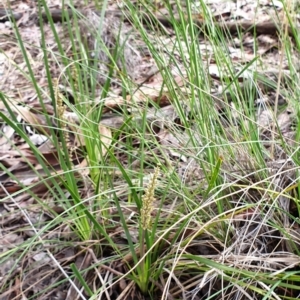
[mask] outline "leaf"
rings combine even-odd
[[[110,146],[112,141],[112,135],[111,130],[107,127],[101,124],[99,124],[99,130],[101,141],[101,156],[102,156],[106,155],[107,151],[107,150]]]

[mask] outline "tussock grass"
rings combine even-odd
[[[294,53],[300,49],[297,35],[292,42],[284,30],[279,35],[281,42],[281,60],[276,78],[268,78],[260,69],[263,59],[257,55],[248,62],[238,65],[230,58],[227,45],[235,38],[216,27],[209,8],[201,1],[201,12],[206,22],[206,32],[194,25],[191,1],[185,1],[186,13],[181,8],[182,3],[176,0],[180,21],[173,17],[171,4],[166,2],[173,28],[172,48],[166,42],[165,29],[156,23],[143,24],[138,8],[129,1],[124,1],[124,9],[155,62],[162,77],[161,97],[165,88],[171,103],[175,110],[177,123],[158,119],[151,123],[147,118],[154,108],[159,109],[159,101],[154,102],[149,98],[142,105],[133,102],[121,105],[112,113],[123,117],[123,124],[116,129],[98,125],[106,111],[105,102],[113,88],[112,79],[117,69],[121,83],[121,95],[135,97],[138,87],[126,72],[126,59],[122,56],[126,42],[115,45],[114,49],[108,49],[101,35],[95,37],[98,51],[107,56],[107,78],[99,73],[97,55],[93,58],[79,28],[84,16],[75,13],[73,21],[67,19],[66,28],[71,41],[71,55],[65,48],[50,17],[49,25],[57,45],[57,53],[48,52],[46,40],[41,29],[42,48],[47,80],[47,90],[39,85],[18,28],[15,22],[15,33],[26,64],[26,72],[36,91],[43,115],[47,121],[48,136],[55,148],[55,155],[61,169],[57,171],[29,138],[17,119],[6,94],[0,95],[10,117],[0,112],[1,118],[21,136],[36,158],[43,172],[31,168],[39,180],[27,186],[4,166],[0,167],[22,187],[14,193],[8,192],[1,202],[12,201],[25,220],[27,230],[33,233],[12,249],[7,248],[0,256],[0,264],[7,264],[10,269],[2,282],[1,294],[8,295],[17,268],[23,268],[24,275],[31,267],[24,262],[40,252],[44,255],[44,262],[57,268],[58,279],[34,295],[32,291],[33,284],[20,275],[20,281],[24,280],[24,292],[28,299],[42,299],[58,287],[65,299],[201,299],[296,299],[299,295],[299,231],[298,136],[298,74],[293,63]],[[62,65],[60,78],[52,78],[49,59],[56,55]],[[273,106],[255,101],[262,98],[264,91],[262,86],[274,92],[275,102]],[[219,75],[219,93],[213,92],[215,83],[207,71],[213,63]],[[34,199],[30,207],[23,208],[15,199],[26,192]],[[169,134],[165,140],[172,139],[169,144],[153,130],[157,121],[164,123],[160,130]],[[293,124],[284,125],[287,106],[293,117]],[[54,115],[49,115],[44,103],[44,94],[51,103]],[[283,68],[284,58],[288,61],[289,77],[287,81]],[[260,112],[268,113],[269,120],[263,124]],[[30,218],[30,212],[39,209],[39,218]],[[150,14],[151,10],[148,4],[140,3],[142,9]],[[66,119],[66,112],[76,118],[76,124]],[[203,43],[212,53],[209,58],[203,50]],[[289,26],[294,26],[286,5]],[[282,107],[279,100],[283,94],[287,101]],[[37,188],[42,183],[44,193],[39,193]],[[62,260],[62,251],[71,251]],[[41,7],[51,14],[42,0]],[[108,4],[104,2],[102,20]],[[25,231],[21,225],[14,233]],[[103,89],[99,90],[99,75]],[[17,297],[17,291],[12,291],[12,296]],[[58,91],[64,85],[64,94]]]

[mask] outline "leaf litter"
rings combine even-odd
[[[49,251],[67,273],[72,263],[80,270],[88,270],[82,274],[90,287],[111,286],[98,299],[146,299],[130,281],[115,281],[114,276],[124,275],[128,270],[124,261],[129,262],[133,259],[127,256],[123,262],[115,261],[103,265],[93,246],[102,242],[98,240],[83,244],[73,232],[71,219],[59,227],[52,221],[65,210],[53,196],[56,184],[61,184],[60,180],[49,181],[49,176],[57,177],[62,171],[45,112],[51,121],[55,133],[57,128],[54,109],[48,96],[49,91],[43,57],[40,30],[36,23],[36,7],[34,1],[11,1],[10,6],[15,13],[21,13],[17,23],[35,77],[44,97],[44,109],[38,100],[10,21],[0,22],[0,43],[2,51],[0,55],[0,88],[27,137],[21,136],[15,131],[14,123],[7,124],[6,119],[1,120],[0,154],[2,170],[0,177],[1,248],[2,253],[11,252],[7,259],[2,260],[0,268],[0,299],[18,299],[22,294],[24,299],[86,299],[88,295],[79,291],[81,283],[76,280],[71,284],[49,256]],[[205,159],[190,144],[188,132],[181,129],[180,118],[172,102],[172,98],[153,59],[147,55],[147,48],[138,36],[128,38],[133,28],[118,15],[107,15],[103,25],[102,40],[110,50],[118,41],[122,45],[124,61],[120,57],[111,76],[113,89],[102,99],[103,88],[109,72],[107,65],[112,64],[111,54],[101,51],[92,55],[98,57],[101,62],[97,67],[98,88],[95,103],[104,105],[102,118],[97,126],[103,147],[102,156],[110,146],[112,139],[112,130],[122,128],[127,118],[114,112],[124,105],[135,123],[143,124],[142,112],[147,109],[145,116],[150,127],[149,142],[153,143],[153,149],[145,154],[149,159],[154,155],[160,158],[170,174],[176,174],[183,189],[188,189],[207,211],[216,209],[216,204],[197,195],[197,189],[208,189],[201,161]],[[265,80],[258,80],[259,85],[255,87],[257,96],[255,104],[259,134],[265,145],[264,170],[278,190],[278,207],[295,215],[297,210],[288,197],[280,194],[291,184],[297,184],[297,167],[287,155],[283,146],[272,147],[273,136],[283,138],[287,146],[295,144],[294,110],[290,105],[274,117],[273,106],[278,96],[282,104],[289,104],[287,85],[282,86],[283,93],[279,96],[275,89],[279,76],[283,76],[282,82],[288,82],[291,76],[288,58],[281,53],[278,37],[274,33],[274,26],[269,26],[270,34],[264,33],[254,39],[252,32],[245,33],[242,40],[238,37],[228,40],[226,46],[231,60],[235,67],[235,75],[218,68],[215,60],[213,45],[201,37],[199,48],[207,62],[207,71],[212,81],[211,95],[215,101],[215,108],[221,116],[229,142],[242,141],[243,137],[226,118],[226,109],[235,110],[234,103],[230,102],[232,95],[221,82],[237,77],[242,87],[251,84],[257,73]],[[286,217],[281,220],[291,239],[269,225],[265,220],[276,215],[271,199],[258,205],[243,208],[225,216],[232,226],[232,242],[230,246],[222,244],[215,233],[208,231],[194,238],[188,250],[223,264],[253,271],[268,270],[275,273],[299,265],[299,226]],[[248,188],[260,181],[255,166],[242,143],[237,143],[233,153],[224,152],[221,156],[227,158],[222,167],[231,201],[237,205],[260,202],[255,199],[269,198],[262,188]],[[215,20],[228,25],[240,22],[242,29],[255,21],[272,23],[284,20],[282,2],[265,0],[255,4],[250,1],[206,1]],[[81,197],[87,204],[94,191],[88,174],[81,171],[88,165],[81,148],[85,146],[79,118],[66,108],[63,117],[67,124],[73,167],[77,172],[78,185],[83,187]],[[218,276],[220,270],[212,270],[194,284],[184,277],[183,287],[174,283],[170,288],[169,299],[206,299],[220,289],[222,282]],[[188,95],[187,74],[183,72],[178,73],[178,66],[184,70],[182,58],[176,50],[181,42],[176,39],[172,28],[166,26],[167,36],[149,33],[149,37],[157,49],[163,49],[161,56],[167,61],[170,53],[177,59],[177,66],[169,66],[182,95]],[[127,186],[121,174],[116,171],[111,173],[117,195],[122,203],[122,209],[128,221],[129,232],[133,241],[137,240],[136,226],[137,208],[126,201],[128,195]],[[129,162],[125,154],[125,132],[114,147],[115,155],[132,177],[132,181],[138,186],[133,167],[139,168],[141,153],[139,153],[140,138],[136,135],[132,140],[132,155],[136,160]],[[97,49],[95,36],[99,19],[93,8],[82,10],[87,18],[80,20],[81,36],[86,36],[86,43],[91,51]],[[63,65],[59,58],[58,49],[49,24],[44,24],[51,77],[57,78],[61,76]],[[98,222],[111,222],[111,237],[122,250],[127,246],[127,237],[119,224],[118,210],[110,201],[109,213],[113,220],[99,218]],[[138,86],[135,93],[122,96],[120,73],[129,76]],[[25,251],[27,240],[36,234],[30,224],[43,234],[39,237],[45,241],[38,246],[32,245]],[[64,38],[65,30],[63,24],[54,22],[57,33],[65,42],[64,46],[71,58],[70,41]],[[197,233],[197,222],[188,227],[179,239],[190,237]],[[176,193],[174,202],[165,204],[163,209],[167,219],[175,204],[181,200]],[[44,156],[49,172],[45,173],[44,167],[35,155],[32,145]],[[295,53],[291,60],[297,72],[299,67],[299,54]],[[49,9],[60,9],[61,2],[49,1]],[[153,162],[149,161],[149,168],[145,169],[144,186],[151,171]],[[242,65],[254,59],[254,63],[244,73]],[[1,103],[0,111],[9,119],[7,107]],[[237,111],[234,117],[236,125],[244,115]],[[149,99],[157,105],[146,109]],[[110,9],[119,11],[117,5],[111,2]],[[158,182],[163,188],[168,175]],[[231,289],[232,293],[241,298],[237,289]],[[170,235],[166,241],[166,246],[175,237]],[[253,42],[257,43],[257,53],[253,52]],[[62,91],[67,91],[74,97],[68,87],[63,86]],[[71,200],[70,193],[65,191],[65,198]],[[191,114],[188,106],[185,111],[186,117]],[[296,297],[296,291],[285,291]],[[166,261],[166,266],[172,266],[172,261]],[[158,296],[164,289],[158,286]],[[230,190],[235,182],[236,190]],[[38,198],[45,202],[42,207]],[[167,11],[161,6],[161,13]],[[78,7],[84,7],[81,2]]]

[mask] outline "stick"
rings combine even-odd
[[[227,31],[233,34],[241,31],[248,32],[246,31],[255,32],[258,34],[275,34],[280,32],[282,26],[272,21],[261,22],[255,23],[251,21],[243,21],[239,22],[215,22],[214,25],[223,31]],[[4,22],[9,21],[12,17],[17,21],[23,17],[24,13],[9,11],[11,10],[0,9],[0,22]],[[59,9],[60,10],[50,10],[50,14],[54,22],[59,22],[63,20],[63,16],[63,11]],[[153,16],[158,22],[165,26],[173,26],[172,20],[165,16]],[[108,10],[105,14],[112,14],[118,16],[125,16],[126,19],[130,21],[130,14],[125,12],[113,10]],[[205,21],[195,19],[194,22],[197,26],[201,27],[204,31],[208,32],[209,25],[205,24]],[[151,17],[148,15],[141,13],[142,20],[147,24]],[[64,13],[68,14],[70,19],[75,11],[69,9],[64,11]],[[288,25],[288,32],[290,36],[294,37],[294,32],[292,28]],[[42,17],[44,21],[48,21],[46,13],[42,13]],[[38,14],[33,14],[32,17],[38,17]],[[176,23],[181,21],[175,18]]]

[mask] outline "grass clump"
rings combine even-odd
[[[159,7],[139,2],[139,8],[126,0],[117,16],[111,14],[108,3],[104,2],[101,13],[86,9],[79,12],[71,7],[64,16],[63,29],[54,21],[44,1],[39,5],[39,15],[44,9],[48,22],[39,19],[41,48],[31,48],[18,24],[12,20],[20,58],[24,60],[24,70],[12,59],[12,68],[25,83],[29,82],[36,95],[35,101],[16,101],[5,88],[0,96],[3,104],[0,114],[3,125],[2,146],[20,160],[18,166],[3,158],[1,180],[1,213],[4,219],[2,252],[0,262],[9,272],[5,274],[1,267],[1,296],[16,299],[21,293],[29,299],[57,298],[62,299],[252,299],[296,299],[299,293],[299,239],[298,128],[297,73],[293,66],[299,43],[296,35],[292,41],[288,30],[278,31],[281,47],[260,48],[262,36],[252,33],[257,43],[250,55],[245,32],[228,33],[213,16],[208,4],[200,0],[202,24],[195,16],[192,2],[164,3],[169,18],[160,15]],[[284,10],[288,21],[283,28],[293,28],[290,7],[287,3]],[[39,80],[38,57],[42,57],[45,85]],[[38,144],[27,131],[29,124],[44,142]],[[271,61],[272,56],[280,59],[278,65]],[[17,277],[19,288],[12,287]],[[51,38],[57,47],[49,47]],[[146,72],[151,64],[155,72]],[[31,275],[38,273],[38,281]],[[11,226],[10,220],[14,220],[16,226]]]

